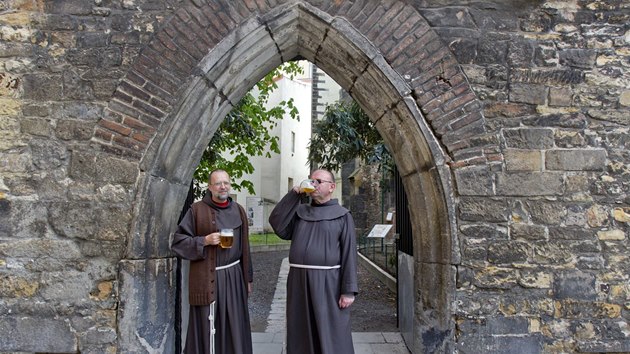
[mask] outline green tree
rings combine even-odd
[[[309,148],[308,160],[310,164],[334,171],[339,170],[344,163],[356,158],[360,158],[362,162],[369,164],[377,163],[388,172],[393,168],[393,160],[380,135],[366,114],[354,100],[349,102],[341,101],[327,106],[323,118],[314,123]]]
[[[299,119],[298,111],[292,98],[268,109],[267,104],[271,93],[278,87],[276,82],[279,77],[285,75],[292,78],[304,71],[296,62],[287,62],[270,72],[249,91],[226,117],[213,136],[205,150],[193,176],[193,192],[196,198],[203,196],[205,189],[203,185],[207,182],[208,174],[215,169],[223,169],[229,173],[233,181],[238,180],[246,173],[251,173],[255,170],[249,160],[250,156],[262,156],[271,157],[271,152],[280,153],[277,135],[273,136],[269,133],[287,113],[294,119]],[[245,188],[251,194],[255,194],[252,182],[244,180],[240,184],[233,183],[233,189],[238,190]],[[224,156],[227,152],[233,156],[228,160]]]

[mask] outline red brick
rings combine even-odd
[[[150,139],[150,136],[145,134],[139,133],[135,133],[131,135],[131,138],[145,145],[149,143]]]
[[[139,86],[143,86],[146,81],[144,78],[132,69],[132,70],[129,71],[126,77],[126,79],[135,84]]]
[[[476,99],[476,96],[470,91],[462,95],[455,96],[457,94],[451,90],[451,93],[456,97],[449,101],[445,101],[443,108],[445,112],[449,112],[459,108]]]
[[[131,128],[135,131],[138,131],[155,132],[155,128],[152,127],[139,120],[129,117],[125,117],[123,123],[127,126]]]
[[[380,4],[371,14],[368,18],[360,27],[360,31],[366,34],[366,37],[372,40],[377,37],[380,32],[381,27],[380,22],[381,17],[382,17],[386,10]]]
[[[98,144],[103,152],[117,156],[130,158],[138,160],[142,157],[142,153],[134,151],[120,146],[116,146],[107,144]]]
[[[164,48],[166,48],[172,51],[177,51],[177,47],[173,41],[171,36],[167,35],[166,31],[160,31],[156,36],[162,46],[163,44]]]
[[[114,111],[108,107],[104,111],[104,115],[105,119],[106,119],[113,122],[122,123],[123,117],[119,112]]]
[[[462,128],[475,122],[480,120],[484,120],[480,113],[471,113],[462,117],[458,120],[451,122],[450,125],[453,130],[457,130]]]
[[[140,142],[126,137],[114,135],[113,137],[113,141],[114,143],[123,147],[129,149],[136,151],[140,151],[146,147],[146,144]]]
[[[101,126],[114,132],[116,132],[122,135],[127,136],[131,133],[131,129],[127,127],[120,124],[103,119],[102,119],[97,123]]]
[[[144,101],[135,100],[133,103],[133,107],[138,108],[141,112],[146,113],[146,114],[157,118],[160,119],[164,116],[164,112],[163,112],[147,103],[143,102]]]
[[[144,101],[148,101],[149,100],[151,96],[147,93],[144,90],[132,85],[129,82],[123,81],[120,84],[119,88],[123,91],[135,98],[140,99]]]
[[[175,41],[179,49],[177,53],[181,56],[186,56],[189,61],[193,62],[197,62],[203,58],[205,54],[203,51],[198,48],[199,45],[204,46],[201,40],[189,40],[183,37],[184,36],[180,36],[175,39]],[[192,32],[192,30],[188,28],[185,29]]]
[[[98,139],[108,142],[110,142],[113,136],[114,135],[110,132],[103,129],[97,127],[95,130],[94,136]]]
[[[133,98],[125,93],[120,91],[120,88],[114,92],[113,97],[118,99],[122,101],[127,103],[131,103],[133,100]]]

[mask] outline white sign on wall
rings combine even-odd
[[[246,204],[246,211],[248,219],[250,232],[261,232],[263,229],[263,223],[264,213],[263,202],[262,198],[258,197],[247,197]]]
[[[376,238],[385,238],[388,233],[391,229],[393,225],[391,224],[375,224],[373,228],[370,232],[367,237]]]

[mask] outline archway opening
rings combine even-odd
[[[407,345],[420,351],[424,348],[439,347],[453,335],[450,313],[449,297],[454,287],[451,267],[453,256],[453,212],[450,197],[450,172],[445,163],[446,155],[426,123],[408,85],[364,36],[343,18],[334,18],[310,6],[301,3],[273,11],[268,16],[245,21],[224,37],[198,64],[175,108],[168,116],[143,158],[133,235],[128,244],[128,259],[122,261],[123,277],[145,277],[150,268],[138,273],[131,271],[134,260],[169,258],[169,235],[174,228],[195,167],[205,146],[224,117],[238,101],[261,77],[284,61],[300,58],[309,60],[325,71],[347,91],[365,110],[392,152],[409,198],[410,215],[414,236],[414,248],[418,251],[411,264],[414,294],[413,323]],[[126,311],[123,304],[120,311],[121,344],[127,349],[139,346],[136,331],[124,331],[139,323],[147,323],[140,316],[152,317],[152,313],[139,314]],[[121,298],[131,298],[130,303],[147,303],[135,290],[121,287]]]

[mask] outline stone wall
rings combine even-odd
[[[630,114],[630,7],[627,2],[603,1],[549,2],[532,5],[526,14],[515,16],[511,8],[494,11],[460,7],[436,8],[420,10],[447,43],[460,62],[473,89],[483,104],[486,124],[497,140],[504,161],[455,170],[458,187],[458,229],[460,233],[462,262],[457,271],[456,317],[459,349],[486,347],[494,353],[517,345],[520,353],[557,352],[625,352],[630,350],[629,326],[630,304],[628,233],[630,167],[628,158]]]
[[[630,7],[626,1],[532,1],[516,0],[479,2],[446,0],[390,1],[143,1],[11,0],[0,2],[0,312],[0,351],[51,352],[171,352],[174,345],[173,320],[175,271],[167,243],[185,196],[194,164],[224,114],[260,77],[283,61],[299,56],[312,61],[339,82],[364,108],[390,146],[409,195],[414,229],[414,343],[406,343],[416,352],[501,352],[518,347],[520,353],[630,352],[630,260],[629,255],[630,185]]]

